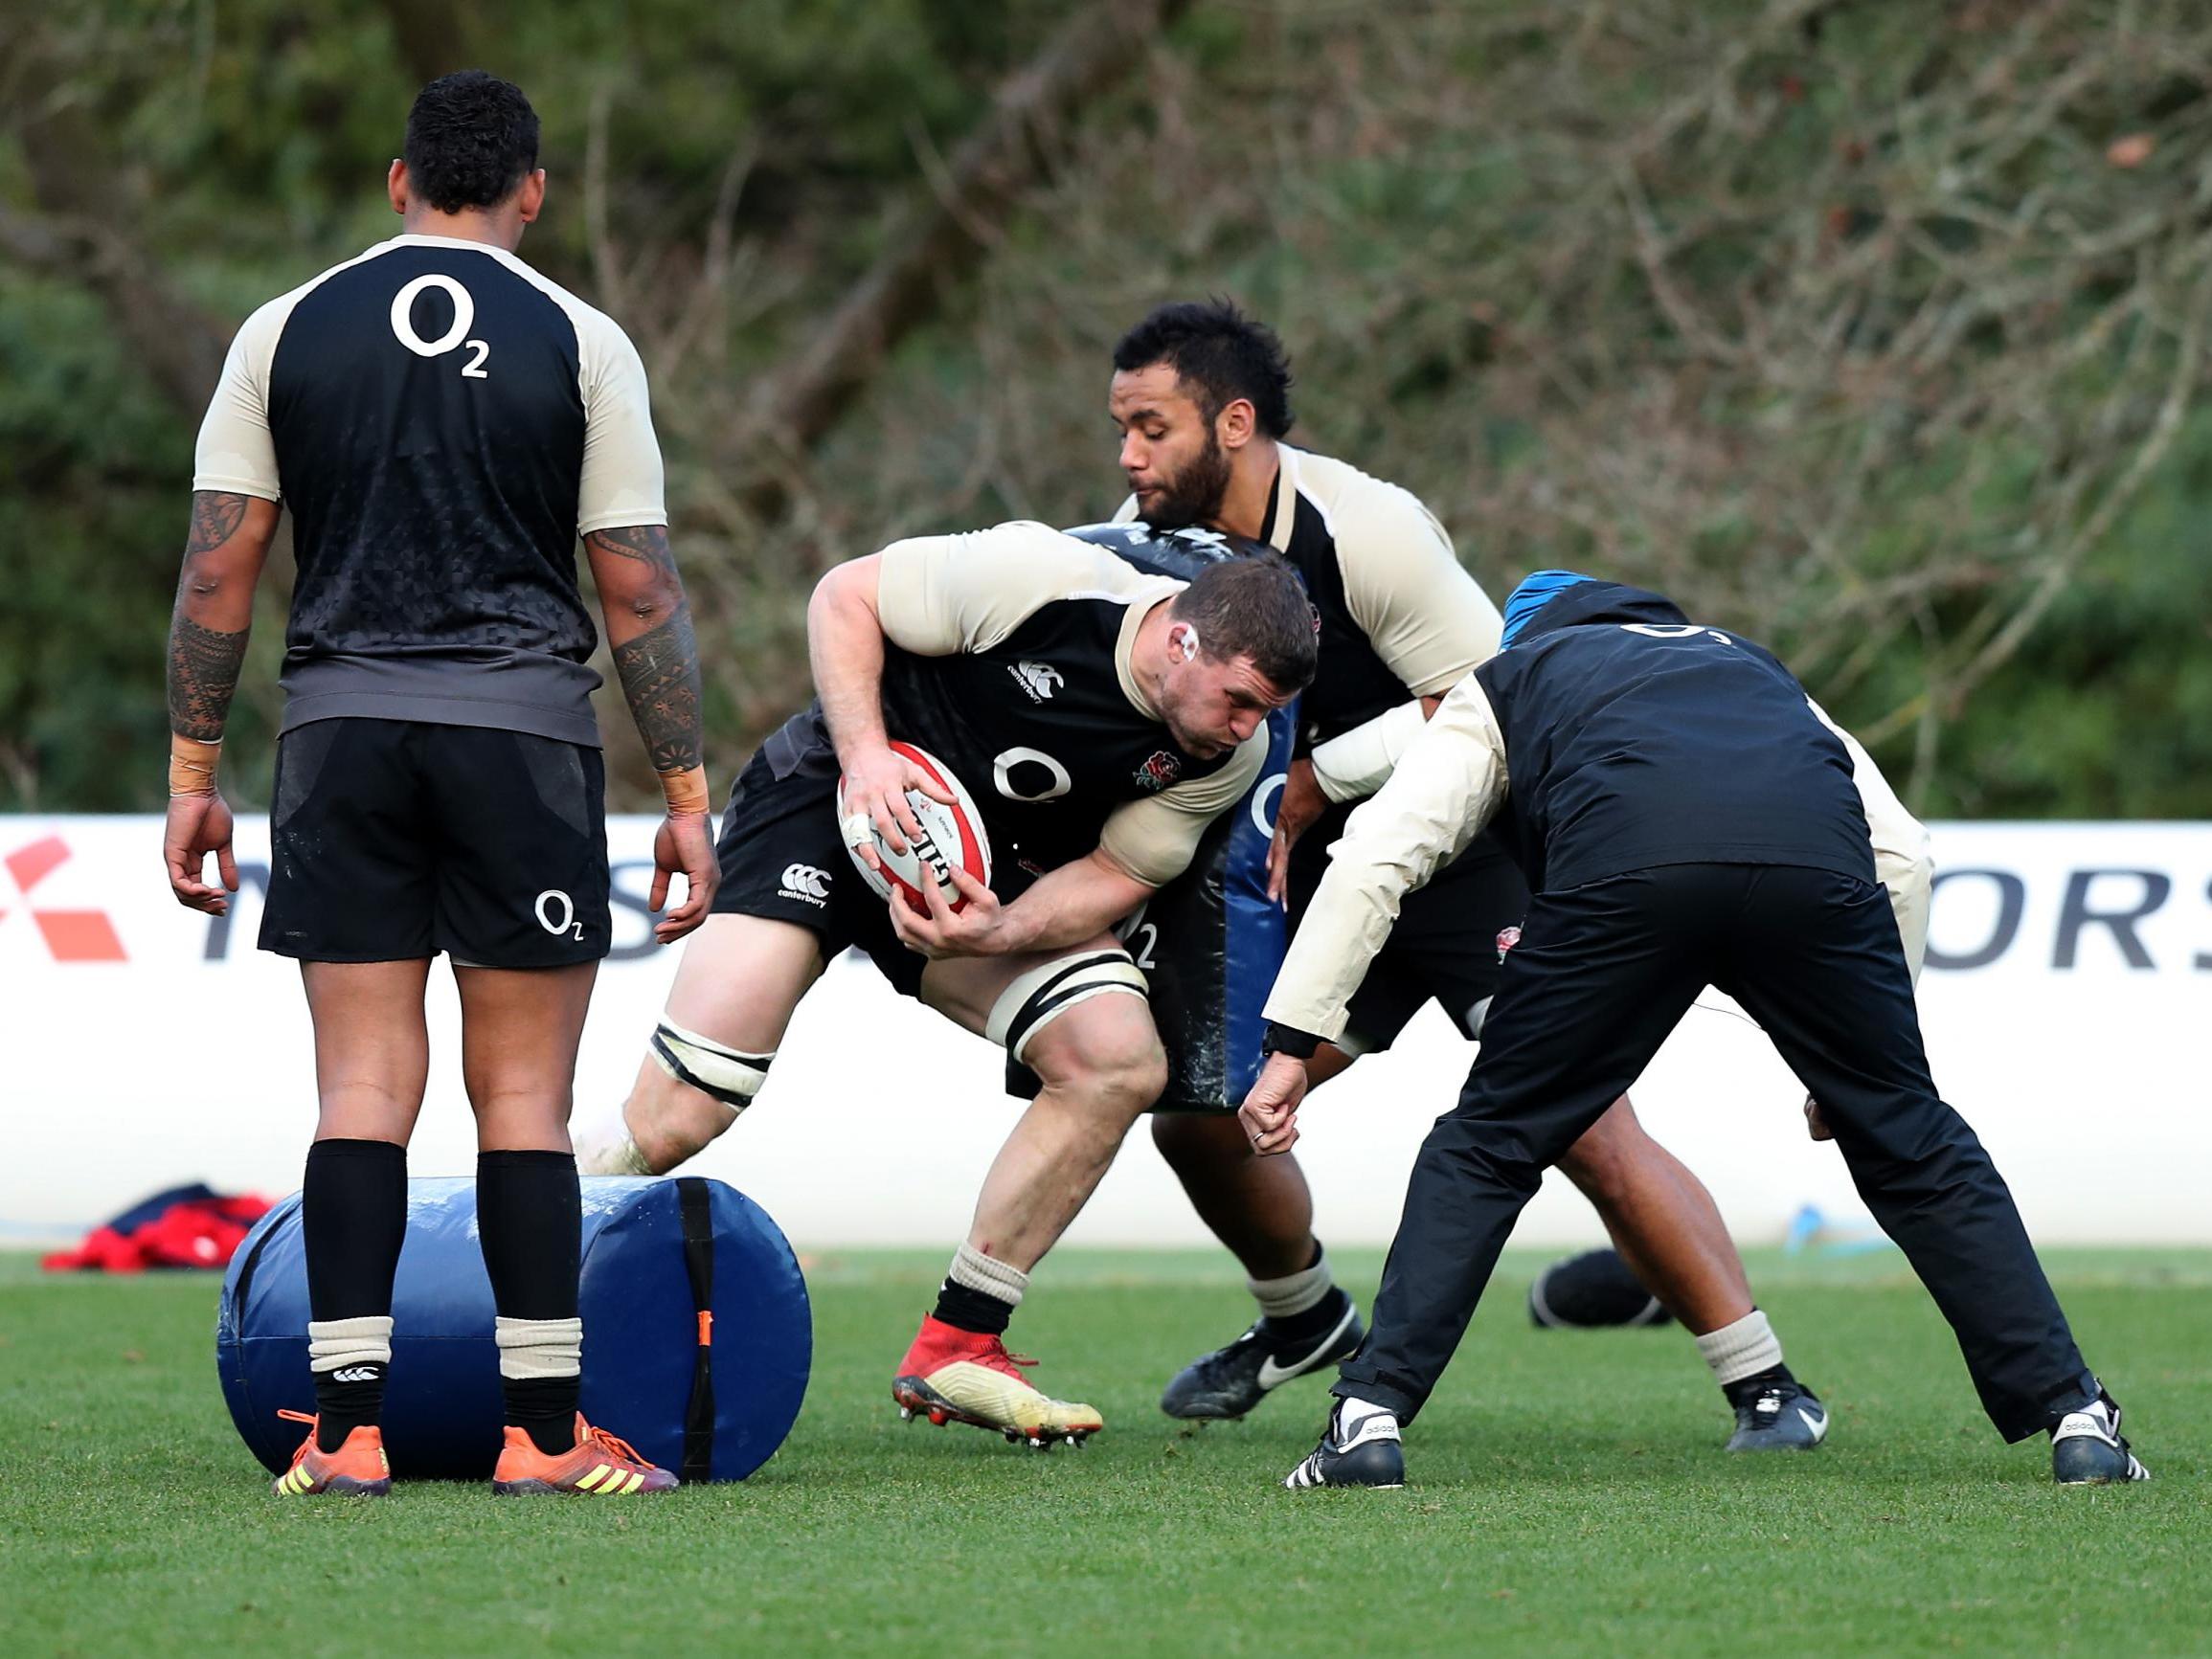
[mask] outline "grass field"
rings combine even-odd
[[[1098,1403],[1110,1428],[1083,1451],[1036,1455],[973,1430],[901,1424],[887,1381],[941,1266],[937,1256],[850,1254],[813,1265],[818,1344],[812,1394],[791,1442],[753,1481],[624,1505],[494,1502],[484,1488],[414,1484],[386,1503],[278,1503],[232,1431],[214,1380],[212,1277],[44,1280],[24,1256],[0,1256],[0,1654],[828,1652],[840,1655],[1379,1654],[1506,1650],[1591,1654],[2212,1653],[2212,1254],[2055,1253],[2051,1265],[2085,1347],[2121,1392],[2154,1484],[2117,1491],[2053,1489],[2043,1441],[2006,1449],[1982,1422],[1947,1331],[1894,1256],[1820,1266],[1760,1258],[1751,1267],[1795,1366],[1836,1413],[1828,1447],[1794,1460],[1725,1458],[1722,1404],[1681,1332],[1535,1333],[1521,1309],[1538,1256],[1510,1256],[1452,1376],[1411,1440],[1407,1491],[1288,1494],[1274,1484],[1311,1445],[1322,1410],[1318,1383],[1292,1384],[1249,1423],[1186,1433],[1156,1413],[1157,1388],[1184,1358],[1234,1334],[1246,1308],[1224,1261],[1190,1254],[1071,1253],[1049,1264],[1016,1325],[1016,1347],[1044,1356],[1043,1383]],[[1380,1257],[1348,1253],[1339,1269],[1366,1296]]]

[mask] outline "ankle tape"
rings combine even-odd
[[[570,1378],[580,1374],[581,1317],[551,1320],[526,1320],[495,1315],[494,1340],[498,1348],[501,1377],[510,1380]]]
[[[957,1252],[947,1275],[951,1283],[994,1298],[1010,1306],[1019,1306],[1028,1282],[1028,1275],[1007,1264],[988,1257],[963,1243]]]
[[[1248,1277],[1246,1285],[1267,1317],[1288,1318],[1307,1312],[1320,1304],[1336,1286],[1324,1253],[1309,1267],[1299,1272],[1274,1279],[1262,1280]]]
[[[392,1357],[391,1339],[394,1320],[388,1315],[308,1322],[310,1370],[318,1375],[359,1364],[377,1363],[389,1365]]]
[[[1764,1312],[1756,1308],[1749,1314],[1712,1333],[1695,1337],[1695,1342],[1722,1387],[1783,1364],[1783,1350]]]

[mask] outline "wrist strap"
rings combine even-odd
[[[669,813],[707,813],[711,797],[703,765],[679,771],[665,772],[658,773]]]
[[[216,793],[216,772],[220,754],[220,740],[203,742],[171,732],[169,773],[170,796],[210,796]]]

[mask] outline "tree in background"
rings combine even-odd
[[[1298,358],[1302,437],[1422,492],[1494,591],[1532,566],[1572,564],[1652,584],[1772,642],[1933,814],[2212,816],[2212,568],[2192,543],[2212,496],[2212,418],[2195,410],[2212,290],[2204,185],[2212,15],[2182,2],[1594,0],[1577,9],[1486,0],[1346,9],[1339,0],[1046,0],[984,9],[943,0],[485,5],[459,34],[444,7],[176,0],[0,23],[0,494],[18,531],[0,554],[0,804],[92,810],[149,805],[160,787],[161,649],[198,413],[229,332],[254,301],[391,233],[375,185],[416,84],[478,60],[524,83],[544,116],[554,196],[525,255],[622,318],[652,370],[682,552],[702,616],[723,773],[804,686],[803,599],[822,568],[904,533],[1021,517],[1098,518],[1120,497],[1102,402],[1112,339],[1160,298],[1226,290],[1277,324]],[[238,710],[239,747],[265,764],[274,703]],[[273,685],[277,613],[261,618],[249,684]]]

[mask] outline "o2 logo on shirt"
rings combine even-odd
[[[1074,782],[1067,767],[1055,757],[1040,750],[1027,746],[1008,749],[994,758],[994,786],[1007,799],[1028,803],[1048,801],[1069,795]]]
[[[390,314],[391,328],[400,344],[418,356],[429,358],[441,356],[464,346],[475,353],[460,370],[464,378],[488,378],[488,371],[484,366],[488,357],[488,344],[483,340],[465,338],[474,321],[474,301],[466,288],[458,280],[439,272],[417,277],[401,287],[393,300]],[[435,340],[425,340],[414,325],[412,312],[416,300],[431,287],[442,290],[451,301],[455,314],[447,330]]]

